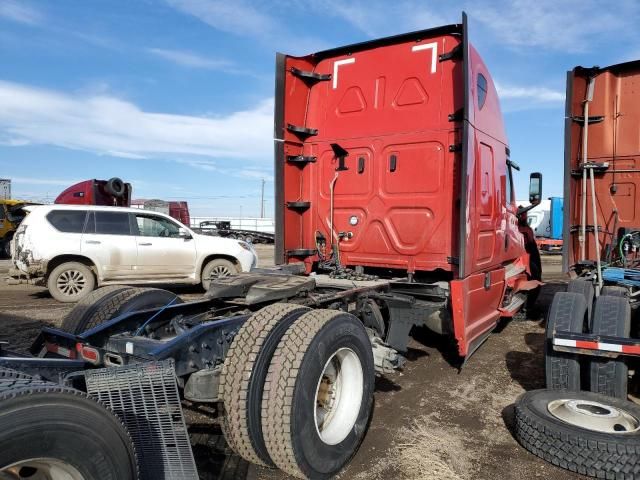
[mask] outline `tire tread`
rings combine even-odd
[[[270,455],[275,464],[286,473],[295,477],[305,479],[306,475],[300,470],[295,454],[292,439],[291,422],[293,398],[297,376],[307,350],[314,338],[327,323],[344,312],[331,310],[312,310],[299,318],[283,337],[273,357],[265,383],[262,406],[263,432],[266,445]]]
[[[637,478],[640,474],[640,440],[633,443],[616,441],[612,434],[610,441],[603,441],[589,435],[587,431],[583,431],[576,427],[570,429],[553,426],[547,421],[543,421],[537,413],[528,408],[527,399],[543,391],[538,390],[525,393],[518,401],[515,406],[515,436],[518,442],[528,451],[552,464],[576,473],[593,477],[621,480],[629,480]]]
[[[259,457],[252,442],[247,415],[247,401],[250,382],[255,363],[262,347],[267,338],[283,317],[297,310],[309,309],[296,304],[284,303],[277,303],[268,306],[256,312],[245,322],[236,335],[226,356],[220,378],[219,393],[224,405],[224,415],[222,423],[223,432],[230,447],[241,456],[250,462],[265,466],[273,466]]]
[[[550,343],[552,332],[557,329],[579,333],[582,333],[581,319],[575,316],[575,311],[586,309],[584,296],[580,293],[574,292],[560,292],[554,296],[547,320],[547,326],[545,352],[545,371],[547,388],[557,389],[580,390],[580,366],[579,359],[574,355],[554,351]]]

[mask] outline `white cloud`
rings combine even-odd
[[[608,6],[597,0],[511,0],[500,2],[492,0],[476,0],[467,4],[466,8],[473,20],[477,20],[500,41],[512,47],[538,47],[566,52],[576,52],[589,51],[598,42],[598,38],[615,32],[626,38],[634,32],[640,12],[640,8],[637,0],[619,0]]]
[[[554,103],[564,102],[565,97],[565,93],[544,87],[530,87],[496,84],[496,88],[500,99],[505,100],[517,99],[524,100],[531,100],[535,102]]]
[[[84,96],[66,94],[19,84],[0,81],[0,141],[6,145],[43,144],[129,158],[154,157],[172,158],[178,155],[190,155],[223,159],[245,159],[256,164],[271,158],[273,121],[273,99],[266,99],[261,101],[251,108],[224,115],[206,117],[158,113],[144,111],[134,104],[114,97],[99,94]]]
[[[11,0],[2,0],[0,3],[0,17],[13,21],[29,25],[37,25],[43,22],[44,17],[40,11],[34,8],[23,1]]]
[[[258,2],[254,4],[245,0],[164,0],[171,6],[177,10],[197,18],[215,29],[245,38],[256,38],[261,41],[255,46],[271,49],[283,49],[289,52],[304,54],[327,48],[327,44],[314,36],[292,32],[292,24],[287,24],[288,17],[286,8],[293,8],[286,4],[280,15],[273,14],[275,9],[282,6],[277,4]]]
[[[232,67],[232,63],[226,60],[211,59],[191,52],[178,50],[154,48],[149,48],[148,51],[154,55],[182,66],[216,70],[223,70]]]
[[[311,3],[312,7],[324,15],[337,17],[350,24],[370,37],[378,37],[415,30],[421,30],[459,21],[460,12],[458,11],[454,20],[450,15],[444,15],[435,12],[422,1],[409,0],[389,2],[372,0],[359,0],[348,2],[337,0],[320,0]],[[440,11],[449,9],[440,8]]]
[[[248,167],[230,168],[220,167],[217,162],[201,158],[191,158],[189,159],[179,159],[178,162],[188,165],[194,168],[200,169],[209,172],[217,172],[227,176],[248,179],[264,179],[267,181],[273,181],[273,171]]]
[[[219,59],[203,56],[193,52],[181,50],[154,48],[150,48],[146,51],[165,60],[180,66],[190,68],[213,70],[235,75],[242,75],[254,77],[261,77],[258,74],[238,67],[234,62],[226,59]]]
[[[277,22],[270,16],[259,11],[253,6],[242,0],[227,1],[229,0],[166,0],[171,6],[185,13],[195,16],[216,29],[230,33],[242,35],[259,33],[264,34],[273,34],[277,29]]]

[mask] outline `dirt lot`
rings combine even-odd
[[[510,432],[513,402],[523,391],[543,387],[542,349],[544,332],[541,320],[554,293],[565,287],[559,257],[543,257],[543,268],[546,284],[539,300],[540,318],[501,325],[460,371],[453,364],[450,346],[433,340],[423,331],[416,332],[404,371],[377,380],[375,409],[370,429],[363,445],[347,470],[341,475],[341,479],[505,479],[553,478],[560,480],[582,478],[552,466],[529,454],[516,443]],[[28,286],[9,286],[0,281],[0,341],[8,341],[14,349],[25,350],[42,325],[57,326],[70,307],[51,299],[44,289]],[[253,467],[231,455],[207,412],[187,409],[197,463],[203,479],[236,478],[261,479],[286,478],[278,472]],[[262,246],[259,250],[263,266],[273,262],[273,250]],[[187,300],[202,295],[195,288],[175,290]],[[0,279],[6,275],[8,262],[0,260]]]

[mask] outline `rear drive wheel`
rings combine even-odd
[[[224,432],[228,443],[237,453],[250,462],[267,466],[273,466],[263,439],[261,419],[261,405],[265,380],[272,357],[282,337],[294,321],[311,309],[300,305],[281,303],[276,303],[263,308],[252,315],[242,326],[236,335],[226,356],[220,379],[220,396],[224,405]]]
[[[166,290],[149,288],[142,288],[123,287],[114,289],[102,295],[96,295],[94,301],[89,304],[78,305],[63,319],[62,329],[71,333],[79,334],[124,314],[130,312],[160,307],[171,304],[179,304],[184,302],[175,294]]]
[[[577,473],[599,478],[616,479],[636,479],[640,473],[640,407],[630,402],[588,392],[574,392],[543,390],[535,390],[524,393],[517,401],[515,407],[515,436],[519,443],[530,452],[553,464]]]
[[[213,259],[205,265],[202,271],[201,280],[202,286],[205,291],[208,291],[212,279],[227,277],[238,273],[238,269],[231,261],[224,259]]]
[[[628,338],[630,333],[630,327],[631,315],[629,302],[625,297],[601,295],[596,301],[593,317],[592,333],[596,335],[612,336]],[[621,399],[627,399],[628,368],[623,356],[613,359],[608,359],[604,357],[592,357],[590,364],[590,388],[592,392],[598,393]]]
[[[284,335],[272,359],[264,389],[262,405],[262,423],[264,438],[269,454],[276,465],[285,472],[299,478],[331,478],[341,470],[357,451],[367,430],[373,402],[374,369],[371,345],[365,329],[358,319],[344,312],[328,310],[313,310],[300,317]]]
[[[67,480],[116,479],[129,480],[138,479],[138,471],[133,443],[124,425],[115,415],[80,391],[31,379],[0,380],[0,479]]]
[[[47,284],[48,289],[53,298],[61,302],[77,302],[94,290],[95,286],[95,278],[93,273],[89,267],[79,262],[66,262],[54,268],[48,277]]]
[[[86,296],[75,305],[71,311],[67,314],[63,320],[61,327],[64,330],[71,333],[81,333],[87,329],[83,328],[85,321],[85,317],[89,317],[94,313],[95,309],[109,297],[116,295],[124,290],[131,291],[136,290],[128,287],[117,285],[112,286],[106,286],[95,290]]]
[[[576,293],[582,294],[585,298],[587,307],[588,324],[591,328],[592,310],[595,293],[593,283],[589,281],[582,278],[577,278],[569,281],[567,288],[567,292]]]
[[[566,331],[576,333],[582,333],[586,317],[587,307],[584,295],[579,293],[561,292],[555,294],[547,318],[545,346],[544,350],[546,387],[552,389],[564,389],[576,391],[580,389],[580,367],[579,358],[572,354],[555,351],[551,344],[555,331]]]

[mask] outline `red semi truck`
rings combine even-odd
[[[640,215],[638,195],[640,191],[640,60],[601,68],[577,67],[568,73],[565,125],[563,267],[572,276],[566,292],[556,293],[547,316],[545,347],[545,370],[547,390],[527,392],[516,405],[516,436],[525,448],[553,463],[576,472],[599,478],[640,478],[640,407],[638,403],[640,340],[638,317],[638,294],[640,290]]]
[[[301,57],[276,55],[275,153],[277,266],[213,281],[205,299],[183,304],[174,294],[160,290],[117,288],[100,291],[70,313],[60,330],[44,329],[31,350],[42,358],[21,358],[6,352],[0,358],[0,366],[54,383],[38,391],[44,400],[58,392],[40,415],[34,432],[16,423],[3,407],[12,392],[0,394],[0,440],[16,427],[26,440],[46,431],[67,463],[91,473],[91,442],[80,453],[67,446],[68,432],[58,432],[49,418],[62,408],[97,398],[113,410],[126,426],[100,421],[119,449],[101,450],[103,469],[122,479],[135,477],[135,471],[125,472],[132,447],[123,428],[130,429],[142,472],[191,468],[188,446],[173,433],[184,431],[179,403],[168,405],[166,398],[176,398],[176,382],[189,402],[214,405],[230,447],[249,462],[279,468],[298,478],[331,478],[347,464],[364,438],[372,411],[375,373],[388,375],[403,365],[412,329],[421,328],[454,339],[461,362],[470,356],[502,318],[515,315],[539,285],[540,265],[533,233],[519,215],[512,184],[517,166],[511,159],[496,90],[486,66],[469,41],[465,16],[462,23],[346,46]],[[0,451],[0,470],[9,463],[44,457],[35,444],[10,454]],[[541,199],[541,175],[531,174],[530,201],[535,206]],[[165,371],[170,373],[145,390],[146,379]],[[88,435],[79,425],[72,437]],[[170,421],[157,420],[170,411]]]

